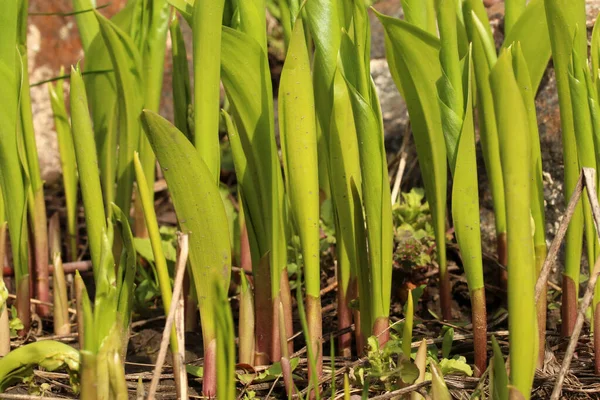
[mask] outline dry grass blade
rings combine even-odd
[[[574,354],[585,318],[585,313],[591,302],[598,277],[600,274],[600,257],[596,261],[588,282],[584,296],[580,305],[574,329],[569,342],[560,371],[551,396],[550,400],[558,400],[560,397],[565,377],[570,367],[570,364]],[[600,237],[600,206],[596,192],[595,175],[595,170],[591,168],[583,168],[583,175],[588,192],[592,210],[593,218],[597,236]],[[577,192],[581,193],[578,181]]]
[[[172,301],[164,329],[159,352],[154,370],[153,376],[149,390],[148,399],[151,400],[154,398],[160,377],[160,373],[165,359],[171,330],[175,317],[176,312],[179,302],[177,301]],[[179,247],[179,256],[177,261],[176,276],[174,284],[173,297],[175,299],[179,299],[182,293],[183,279],[185,275],[187,259],[189,250],[188,235],[183,234],[178,237]]]

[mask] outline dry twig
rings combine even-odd
[[[176,268],[176,276],[174,284],[173,297],[174,300],[171,303],[162,338],[159,352],[154,370],[154,375],[148,393],[148,399],[153,400],[160,378],[161,371],[165,358],[171,330],[175,317],[175,313],[179,302],[175,299],[179,299],[182,293],[183,279],[185,275],[187,261],[189,249],[188,240],[188,236],[184,234],[180,234],[178,239],[179,245],[179,255]]]

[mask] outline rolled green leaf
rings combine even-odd
[[[78,251],[77,246],[78,237],[77,224],[77,211],[78,179],[76,159],[70,123],[66,110],[64,99],[63,80],[61,79],[54,85],[49,82],[48,87],[57,135],[60,156],[67,215],[67,227],[69,256],[71,260],[76,260]],[[61,69],[60,75],[64,75],[64,69]]]
[[[496,118],[494,110],[494,104],[489,79],[489,74],[497,59],[496,50],[491,33],[484,27],[490,27],[486,15],[483,23],[475,13],[471,13],[472,29],[470,36],[472,43],[472,52],[474,68],[474,74],[477,92],[477,109],[479,120],[480,141],[485,165],[489,180],[494,208],[495,224],[497,240],[497,252],[500,263],[506,263],[506,214],[504,192],[504,185],[501,167]]]
[[[148,184],[139,157],[139,153],[134,153],[134,163],[136,175],[136,179],[139,185],[138,190],[141,200],[146,224],[154,257],[154,263],[157,273],[163,306],[166,315],[171,306],[172,297],[172,291],[170,277],[166,259],[163,251],[162,242],[153,201],[147,188]],[[173,326],[170,339],[171,348],[173,353],[177,353],[177,339],[175,329]]]
[[[99,194],[102,192],[98,175],[98,165],[94,135],[88,109],[88,104],[84,84],[79,69],[71,68],[71,88],[70,97],[72,125],[72,135],[80,180],[80,184],[85,211],[85,218],[87,229],[94,276],[97,277],[97,269],[100,265],[102,233],[106,226],[105,210],[103,200]]]
[[[220,74],[221,40],[221,24],[225,0],[215,0],[211,1],[196,1],[193,10],[193,43],[194,75],[194,121],[195,131],[194,135],[195,145],[213,177],[215,184],[219,182],[220,170],[219,124]]]
[[[407,302],[405,306],[404,317],[405,315],[404,323],[402,341],[402,351],[404,355],[407,359],[410,358],[411,353],[412,337],[413,324],[414,314],[414,305],[412,291],[409,290],[408,293]]]
[[[170,33],[172,45],[172,53],[173,69],[172,78],[174,117],[174,124],[180,131],[184,133],[193,144],[194,142],[194,133],[188,121],[190,121],[190,111],[193,106],[189,70],[186,49],[182,31],[178,19],[175,14],[170,26]]]
[[[536,276],[531,217],[531,158],[529,124],[527,110],[517,83],[512,65],[512,53],[505,49],[492,70],[490,77],[497,120],[506,199],[508,259],[508,291],[511,373],[510,380],[512,386],[526,399],[530,398],[538,351],[537,321],[535,299],[535,288]]]
[[[229,286],[231,267],[231,249],[227,218],[219,191],[208,168],[199,156],[197,151],[184,135],[163,118],[150,111],[144,111],[143,116],[144,128],[164,173],[173,201],[181,229],[184,233],[189,235],[190,247],[190,264],[197,293],[202,325],[206,362],[215,364],[216,356],[213,342],[216,338],[215,325],[215,299],[212,294],[216,283],[220,284],[225,292]],[[212,393],[213,388],[205,388],[205,393]],[[191,187],[189,182],[196,182]]]
[[[391,198],[385,150],[383,140],[383,126],[381,112],[368,70],[368,57],[365,63],[361,50],[368,46],[360,46],[359,33],[368,37],[369,27],[365,8],[357,7],[353,16],[356,27],[357,21],[366,21],[362,32],[357,31],[356,43],[350,44],[351,39],[345,34],[340,54],[345,72],[351,64],[361,66],[365,74],[358,73],[355,80],[352,76],[346,76],[355,122],[358,142],[362,180],[362,198],[365,211],[371,293],[372,333],[379,336],[381,343],[386,343],[385,331],[387,333],[391,290],[390,279],[392,270],[393,230],[391,219]],[[364,88],[362,82],[368,82]]]
[[[575,45],[579,54],[587,54],[587,43],[585,35],[578,35],[577,41],[573,41],[576,26],[585,26],[585,1],[579,0],[574,2],[565,0],[545,0],[544,4],[552,49],[553,63],[556,73],[559,98],[563,152],[565,171],[564,193],[566,203],[573,192],[580,173],[574,124],[573,108],[569,85],[568,67],[571,61],[571,54]],[[563,298],[570,300],[563,302],[562,315],[563,324],[562,331],[563,335],[570,336],[576,319],[581,253],[583,238],[583,214],[580,202],[573,215],[566,234],[565,267],[563,278]]]
[[[230,306],[226,292],[227,289],[222,286],[220,281],[215,281],[212,286],[214,291],[212,296],[215,298],[214,307],[215,307],[214,314],[216,317],[216,328],[217,354],[216,358],[217,374],[217,394],[218,398],[227,399],[232,399],[236,397],[236,385],[235,360],[236,362],[234,324]]]
[[[117,175],[116,204],[123,210],[130,210],[134,178],[133,152],[139,148],[141,131],[140,114],[143,108],[145,96],[145,88],[143,82],[141,57],[130,37],[113,23],[95,11],[100,27],[100,31],[107,47],[112,62],[116,80],[119,123],[119,148],[117,164]]]
[[[531,212],[534,225],[534,234],[533,232],[536,272],[536,278],[540,274],[547,255],[544,202],[544,188],[542,170],[542,161],[535,103],[535,94],[531,89],[531,82],[527,64],[519,42],[513,46],[513,67],[522,97],[527,110],[530,139],[532,184],[531,189]],[[543,366],[545,351],[546,320],[547,306],[545,291],[538,301],[537,306],[538,310],[539,348],[538,366]]]
[[[17,26],[19,6],[19,0],[11,0],[3,4],[3,11],[0,15],[0,23],[4,31],[0,39],[0,79],[3,83],[0,87],[0,94],[3,100],[3,105],[0,109],[0,184],[3,189],[5,210],[9,228],[10,236],[15,239],[11,241],[14,267],[17,284],[17,301],[22,303],[17,306],[22,321],[27,327],[29,323],[29,283],[26,218],[26,202],[27,190],[26,177],[19,156],[19,151],[17,145],[17,128],[19,85],[17,79],[17,68],[21,68],[17,56]]]
[[[309,53],[306,45],[303,21],[297,18],[281,76],[279,95],[279,112],[280,132],[288,198],[290,202],[294,224],[300,237],[306,289],[306,299],[309,336],[314,353],[317,357],[317,373],[320,378],[322,371],[322,327],[320,285],[321,280],[320,261],[319,208],[319,193],[316,121]]]
[[[34,126],[29,81],[27,46],[27,25],[29,0],[20,0],[18,40],[17,50],[19,54],[20,61],[17,68],[18,78],[21,83],[19,93],[19,110],[20,116],[19,133],[22,137],[17,141],[24,151],[20,153],[25,161],[27,175],[29,184],[28,193],[29,226],[33,235],[33,243],[34,297],[44,302],[50,302],[49,277],[49,259],[47,221],[43,182],[41,176]],[[49,316],[50,310],[46,305],[37,305],[37,311],[40,316]]]
[[[99,29],[98,22],[92,12],[78,12],[75,16],[83,48],[86,54],[94,38],[99,34]],[[72,0],[72,3],[74,11],[81,11],[90,10],[96,7],[96,0]]]
[[[363,209],[360,200],[356,203],[353,198],[352,188],[353,184],[360,188],[361,183],[360,158],[358,148],[358,142],[350,98],[347,85],[339,68],[335,75],[334,88],[334,99],[328,144],[331,193],[335,211],[336,247],[338,291],[338,313],[339,329],[352,325],[352,318],[351,311],[348,306],[353,297],[357,295],[355,288],[358,284],[357,279],[358,271],[365,268],[360,263],[359,251],[366,258],[366,250],[358,238],[359,224],[363,222],[362,217],[357,219],[355,205]],[[362,320],[359,325],[366,321],[370,321],[370,308],[368,298],[362,298],[359,304]],[[339,342],[341,347],[348,349],[352,340],[350,335],[340,337]],[[367,332],[370,328],[368,323],[356,331],[359,337],[361,331]],[[362,345],[357,342],[357,348],[362,349]],[[369,286],[366,281],[359,284]]]
[[[284,189],[277,147],[275,142],[272,89],[267,56],[258,42],[248,34],[224,27],[222,39],[222,80],[231,106],[234,125],[239,135],[232,140],[232,149],[237,176],[242,178],[242,203],[248,205],[245,215],[249,228],[250,241],[258,251],[257,257],[253,256],[257,329],[266,330],[257,343],[257,357],[268,356],[275,359],[279,358],[278,323],[272,319],[277,318],[282,277],[286,274],[287,254],[286,233],[284,227]],[[291,306],[282,299],[287,316]],[[252,195],[251,191],[255,191],[256,195]]]

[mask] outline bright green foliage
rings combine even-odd
[[[505,38],[502,48],[506,48],[516,42],[521,42],[523,56],[527,64],[531,80],[532,92],[536,93],[542,78],[546,70],[551,53],[551,44],[548,35],[548,24],[546,20],[546,14],[544,6],[544,0],[531,0],[529,2],[512,29]]]
[[[163,118],[150,111],[144,111],[143,116],[144,128],[164,173],[171,194],[182,232],[189,235],[190,247],[190,263],[192,275],[198,296],[198,300],[203,323],[202,327],[205,347],[215,338],[215,323],[213,289],[214,282],[219,282],[224,289],[228,288],[231,271],[231,248],[227,219],[219,191],[205,163],[201,160],[197,151],[184,135]],[[189,184],[195,182],[194,186]]]
[[[144,174],[143,168],[138,155],[137,151],[134,155],[134,164],[138,185],[138,193],[140,197],[143,208],[145,221],[152,248],[155,266],[158,278],[160,291],[164,309],[166,314],[170,309],[172,298],[172,290],[167,261],[163,250],[163,246],[153,202],[148,189],[148,183]],[[175,330],[173,326],[170,339],[171,349],[173,353],[177,352],[177,339]]]
[[[21,161],[19,156],[20,152],[17,147],[17,125],[19,86],[17,80],[20,63],[17,57],[17,42],[18,0],[9,0],[3,6],[3,11],[0,15],[0,22],[4,32],[0,38],[0,82],[0,94],[3,100],[3,105],[0,109],[0,181],[4,194],[4,201],[10,234],[13,239],[11,243],[14,267],[19,295],[29,297],[27,240],[26,219],[26,194],[28,186]]]
[[[536,309],[534,295],[536,276],[532,233],[531,210],[531,157],[528,113],[516,79],[512,63],[512,48],[503,52],[493,69],[490,76],[497,120],[506,200],[508,259],[508,292],[511,370],[511,383],[527,400],[530,396],[536,364],[538,345]]]
[[[351,14],[344,11],[346,9],[351,9],[354,1],[346,1],[335,0],[331,1],[307,1],[305,8],[309,30],[314,42],[315,54],[314,52],[313,72],[314,90],[316,111],[318,120],[319,172],[320,189],[327,193],[333,190],[331,180],[336,178],[329,176],[334,172],[328,171],[332,166],[327,163],[330,142],[328,138],[334,128],[330,126],[332,118],[334,95],[334,81],[337,68],[338,56],[340,49],[342,29],[347,29]],[[292,9],[292,18],[296,17]],[[296,0],[293,0],[292,3],[300,3]]]
[[[569,85],[568,68],[571,61],[571,54],[575,45],[579,54],[587,54],[585,35],[578,35],[577,41],[574,41],[576,26],[585,27],[585,1],[579,0],[574,2],[563,0],[544,0],[550,40],[552,45],[553,63],[556,73],[560,107],[563,154],[565,173],[564,195],[567,202],[574,190],[580,172],[571,95]],[[569,225],[566,237],[566,254],[564,275],[571,279],[578,288],[582,243],[583,219],[581,205],[578,205]]]
[[[256,286],[255,293],[262,293],[256,299],[256,309],[263,313],[267,312],[265,307],[271,308],[267,314],[272,316],[276,314],[281,287],[281,275],[286,272],[287,256],[284,205],[284,189],[277,147],[275,143],[272,88],[267,56],[259,42],[248,34],[224,27],[222,39],[222,80],[230,103],[233,120],[228,123],[228,132],[246,220],[252,253],[253,272]],[[270,329],[279,325],[271,323],[271,327],[266,326],[257,312],[257,328]],[[277,343],[278,337],[271,337],[271,343]]]
[[[490,361],[491,366],[490,379],[490,392],[492,396],[492,400],[508,400],[509,395],[508,388],[508,377],[505,365],[505,361],[501,349],[494,335],[492,338],[492,345],[493,355]]]
[[[129,328],[132,312],[134,283],[137,256],[133,246],[133,237],[127,218],[123,212],[113,203],[111,207],[111,218],[105,229],[102,230],[102,239],[100,263],[94,266],[96,291],[93,308],[84,286],[81,296],[84,324],[84,336],[81,354],[82,360],[82,398],[108,398],[110,391],[117,391],[117,399],[124,385],[124,366],[123,362],[129,338]],[[115,227],[123,250],[115,255],[119,258],[115,260],[113,253],[113,244],[115,237]],[[83,285],[78,274],[75,278]]]
[[[319,207],[319,193],[316,120],[310,64],[310,60],[306,44],[302,19],[298,18],[295,24],[281,78],[279,93],[279,115],[281,143],[286,181],[287,197],[289,201],[294,224],[300,238],[306,288],[309,332],[309,339],[314,347],[313,351],[319,360],[323,359],[321,340],[322,332],[320,290],[321,277],[320,264]]]
[[[328,143],[331,194],[335,212],[336,252],[338,268],[338,290],[343,292],[342,297],[347,299],[351,282],[355,281],[358,273],[368,262],[364,248],[360,243],[365,243],[364,223],[361,200],[354,201],[353,187],[357,188],[362,186],[358,142],[352,109],[347,85],[339,68],[335,74],[334,87],[334,99]],[[359,301],[362,315],[367,315],[368,305],[366,301]],[[364,287],[358,291],[368,290],[368,280],[360,279],[358,285]],[[367,324],[361,327],[364,332],[368,332],[370,328]]]
[[[219,125],[219,106],[220,90],[219,86],[220,74],[221,40],[221,23],[225,0],[212,0],[212,1],[196,1],[193,8],[193,17],[194,86],[194,120],[195,130],[194,135],[195,145],[213,177],[213,182],[218,183],[220,171],[220,151],[218,131]]]
[[[178,17],[174,17],[170,26],[170,34],[172,45],[173,74],[172,78],[174,113],[174,124],[180,131],[184,133],[192,143],[194,143],[193,134],[193,123],[191,123],[192,96],[186,48]]]
[[[505,32],[508,36],[512,31],[514,26],[517,22],[524,11],[527,4],[527,0],[505,0]]]
[[[98,175],[98,164],[92,124],[89,114],[87,98],[81,73],[78,69],[72,68],[71,73],[71,89],[70,96],[72,127],[72,135],[80,180],[80,184],[85,211],[85,219],[94,274],[97,278],[97,266],[100,265],[102,234],[106,226],[105,208],[102,197],[98,195],[102,192]]]
[[[63,367],[67,367],[70,373],[78,373],[80,365],[80,359],[79,352],[69,345],[55,341],[48,340],[31,343],[20,347],[11,352],[0,360],[0,391],[4,391],[8,387],[14,384],[19,383],[24,379],[31,376],[33,366],[39,366],[49,371],[54,371]]]
[[[446,150],[442,131],[440,110],[437,94],[436,83],[442,74],[438,56],[440,44],[437,38],[406,22],[377,14],[384,27],[386,36],[386,52],[391,74],[400,92],[406,100],[424,184],[426,195],[431,208],[432,220],[438,249],[445,249],[446,198],[447,172]],[[437,251],[438,263],[442,277],[446,276],[446,255],[444,251]]]
[[[235,367],[236,363],[235,342],[235,335],[233,319],[229,302],[227,297],[226,288],[222,286],[221,282],[217,281],[212,284],[214,292],[212,295],[215,299],[214,306],[214,314],[216,318],[217,358],[216,362],[217,374],[217,397],[223,399],[232,399],[236,397],[236,382]]]
[[[411,351],[412,337],[413,324],[414,314],[414,305],[413,296],[411,291],[408,292],[407,302],[405,306],[405,310],[404,314],[405,318],[404,322],[402,340],[402,351],[405,357],[410,358]]]
[[[71,133],[71,128],[64,101],[63,79],[57,81],[56,86],[50,83],[48,85],[51,104],[54,116],[55,128],[57,135],[60,155],[66,206],[67,218],[67,232],[69,236],[69,256],[74,260],[77,256],[77,211],[78,179],[77,166],[73,140]],[[65,74],[62,68],[60,75]]]
[[[116,80],[119,123],[118,122],[119,140],[119,146],[116,181],[117,182],[116,203],[122,210],[129,210],[131,201],[134,178],[133,152],[139,148],[141,128],[140,116],[144,103],[145,90],[142,72],[142,59],[131,38],[115,24],[96,12],[96,16],[99,23],[101,33],[107,47],[112,62]]]
[[[442,75],[437,84],[443,132],[446,145],[446,153],[454,181],[452,191],[452,213],[455,230],[470,290],[471,292],[484,287],[482,262],[477,169],[475,147],[475,132],[472,101],[472,63],[470,50],[461,67],[457,42],[456,11],[452,1],[445,0],[440,3],[438,15],[438,24],[440,28],[440,60]]]
[[[377,335],[387,329],[387,319],[389,314],[391,285],[393,233],[391,209],[391,199],[386,156],[383,140],[383,125],[379,101],[375,92],[374,84],[369,75],[369,27],[365,9],[355,4],[353,16],[354,35],[344,34],[340,53],[344,76],[348,85],[359,145],[360,164],[362,177],[361,197],[363,202],[366,225],[369,261],[368,267],[371,287],[371,325]]]
[[[76,15],[76,19],[80,37],[82,42],[82,48],[86,54],[92,42],[99,32],[98,22],[92,12],[81,12]],[[72,0],[73,9],[76,11],[90,10],[96,7],[96,0]]]
[[[430,368],[432,376],[432,398],[438,400],[450,400],[453,398],[450,394],[446,384],[444,380],[443,374],[440,368],[434,360],[430,358]]]
[[[586,76],[590,74],[586,64],[587,58],[587,53],[582,54],[578,53],[578,49],[573,47],[572,59],[569,70],[569,86],[573,110],[573,118],[580,168],[595,168],[597,164],[593,138],[593,131],[591,117],[590,108],[585,106],[588,98]],[[591,207],[586,189],[583,198],[584,230],[588,252],[588,260],[595,260],[596,258],[598,243],[591,213]],[[581,33],[576,28],[575,37],[575,41]]]
[[[436,12],[434,0],[402,0],[402,7],[406,21],[433,35],[437,34],[436,16]]]

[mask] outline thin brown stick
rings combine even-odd
[[[163,332],[160,348],[156,363],[154,370],[154,374],[151,383],[148,394],[148,400],[153,400],[159,383],[162,367],[164,363],[169,342],[171,330],[175,317],[175,311],[178,306],[179,301],[172,301],[170,306],[168,315]],[[178,236],[179,248],[179,256],[177,260],[176,273],[173,292],[173,299],[178,299],[181,297],[184,275],[185,277],[186,266],[189,250],[188,237],[185,233]]]
[[[551,245],[536,284],[535,291],[535,301],[537,303],[547,283],[550,272],[556,261],[560,247],[564,239],[570,221],[573,215],[578,202],[581,197],[583,190],[583,183],[584,175],[583,171],[580,175],[561,222],[558,229],[555,237]]]
[[[593,295],[597,279],[600,274],[600,258],[598,258],[595,263],[594,267],[589,279],[583,299],[580,306],[574,329],[569,342],[557,380],[551,396],[550,400],[558,400],[560,397],[564,380],[574,354],[585,318],[585,313],[591,302]],[[593,219],[596,230],[596,234],[600,239],[600,206],[597,196],[595,180],[595,170],[590,168],[583,168],[583,174],[593,215]],[[580,193],[582,190],[575,190]]]

